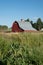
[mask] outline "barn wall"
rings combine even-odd
[[[12,26],[12,32],[23,32],[24,30],[18,26],[20,25],[15,21]]]

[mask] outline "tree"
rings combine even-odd
[[[8,26],[4,25],[0,25],[0,31],[3,31],[8,29]]]
[[[4,30],[8,29],[8,26],[4,25],[2,26]]]
[[[30,22],[33,27],[33,21],[30,21]]]
[[[31,25],[34,27],[37,31],[37,23],[35,23]]]
[[[40,30],[42,27],[42,22],[40,18],[38,18],[37,23],[37,30]]]
[[[28,22],[30,21],[28,17],[25,21]]]
[[[42,27],[43,29],[43,23],[41,19],[42,18],[38,18],[36,22],[37,23],[32,23],[32,20],[31,22],[32,26],[37,30],[40,31],[41,29]]]

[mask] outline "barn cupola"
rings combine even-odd
[[[24,19],[21,19],[21,22],[24,22]]]

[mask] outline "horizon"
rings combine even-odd
[[[42,15],[43,9],[43,0],[0,0],[0,25],[8,25],[6,26],[11,27],[13,23],[15,20],[19,21],[20,19],[24,19],[24,20],[28,18],[33,21],[35,22],[37,19],[37,18],[41,18],[43,22],[43,13]]]

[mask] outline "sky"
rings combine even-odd
[[[29,19],[34,21],[34,22],[38,19],[36,18],[41,18],[43,21],[43,0],[0,0],[0,25],[8,25],[6,26],[11,27],[14,21],[17,20],[17,21],[21,19],[25,19],[29,18]]]

